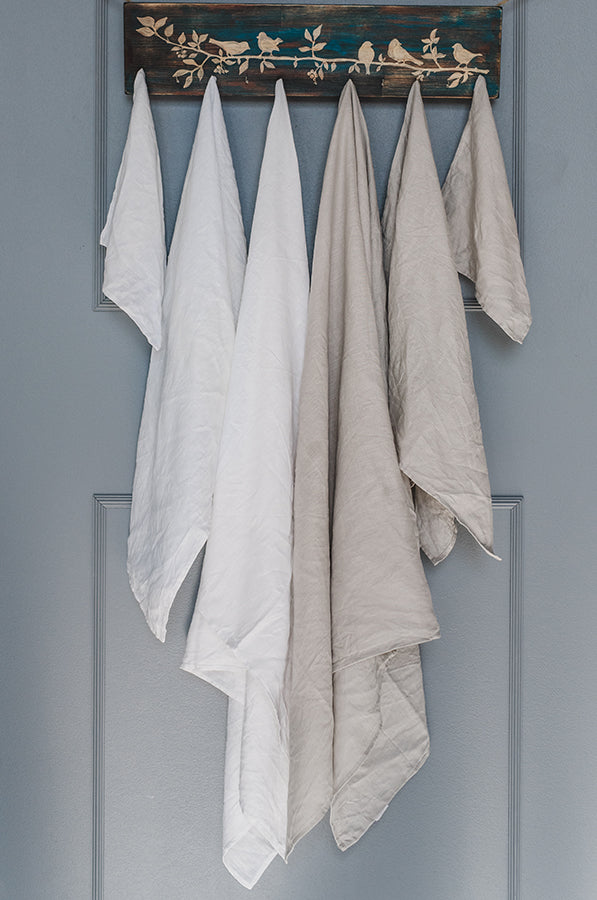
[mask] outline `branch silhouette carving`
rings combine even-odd
[[[158,39],[170,47],[172,52],[185,68],[178,68],[171,76],[185,89],[191,87],[194,78],[202,82],[208,66],[211,73],[224,76],[233,71],[237,76],[245,73],[253,62],[260,70],[308,65],[306,76],[316,83],[324,80],[326,73],[332,73],[340,67],[347,68],[347,74],[376,74],[382,71],[408,71],[419,81],[442,75],[446,77],[448,88],[455,88],[475,75],[488,74],[489,70],[470,64],[483,55],[471,51],[458,42],[453,45],[449,64],[441,63],[449,55],[439,51],[438,28],[433,29],[427,38],[422,38],[421,57],[407,51],[398,38],[391,38],[385,52],[376,52],[370,41],[362,42],[355,57],[345,56],[330,57],[320,55],[329,42],[319,40],[324,26],[304,30],[304,45],[298,48],[298,53],[286,54],[281,48],[284,42],[282,38],[260,31],[255,38],[257,53],[248,40],[223,40],[193,31],[188,35],[182,32],[175,37],[174,26],[166,17],[156,20],[152,16],[137,17],[141,27],[136,30],[145,37]]]

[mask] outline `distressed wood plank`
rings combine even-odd
[[[145,70],[149,90],[153,95],[201,96],[211,75],[216,74],[222,95],[273,95],[275,81],[282,76],[288,96],[337,96],[348,78],[352,78],[361,97],[406,97],[415,76],[420,79],[423,95],[438,98],[470,97],[477,74],[484,73],[492,99],[499,95],[502,8],[498,7],[263,5],[152,3],[125,2],[124,7],[125,65],[125,91],[130,94],[138,68]]]

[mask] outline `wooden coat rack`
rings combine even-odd
[[[125,90],[130,94],[137,69],[144,68],[149,90],[153,95],[202,95],[210,75],[217,75],[220,92],[225,95],[273,95],[275,81],[282,76],[288,96],[337,96],[348,78],[352,78],[361,97],[406,97],[414,79],[419,79],[424,96],[449,99],[470,97],[477,75],[484,74],[491,98],[499,96],[502,7],[291,5],[187,4],[175,3],[125,2],[124,6]]]

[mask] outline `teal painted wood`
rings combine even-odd
[[[361,97],[406,97],[414,79],[419,80],[425,96],[451,99],[470,96],[477,75],[485,74],[492,99],[499,95],[502,9],[498,7],[406,6],[322,6],[150,3],[126,2],[124,8],[125,60],[125,91],[130,94],[137,70],[144,67],[150,92],[155,94],[202,95],[210,75],[217,75],[221,93],[232,95],[254,94],[273,95],[275,81],[283,76],[287,93],[296,96],[337,96],[348,78],[353,78]]]

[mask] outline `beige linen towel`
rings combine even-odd
[[[348,82],[342,93],[325,171],[315,244],[305,366],[301,391],[295,491],[294,585],[289,697],[290,737],[289,849],[323,814],[332,792],[331,824],[339,848],[349,848],[383,812],[397,790],[414,774],[427,756],[429,746],[417,644],[438,637],[438,629],[420,559],[415,516],[409,484],[399,469],[389,415],[385,365],[385,282],[383,274],[381,232],[367,132],[354,84]],[[333,761],[329,747],[333,720]],[[330,667],[333,671],[333,700],[330,682]]]
[[[489,316],[515,341],[522,342],[531,324],[530,304],[521,257],[518,234],[502,152],[484,77],[479,76],[475,85],[470,113],[460,143],[443,187],[443,193],[454,257],[458,271],[475,283],[478,302]]]
[[[457,271],[452,258],[442,196],[432,151],[419,83],[415,80],[409,94],[404,123],[392,165],[383,216],[384,262],[388,283],[389,371],[390,411],[396,439],[400,467],[415,485],[415,500],[421,547],[434,565],[444,559],[452,549],[456,535],[455,518],[465,526],[488,553],[492,554],[493,534],[491,495],[472,369],[466,321]]]

